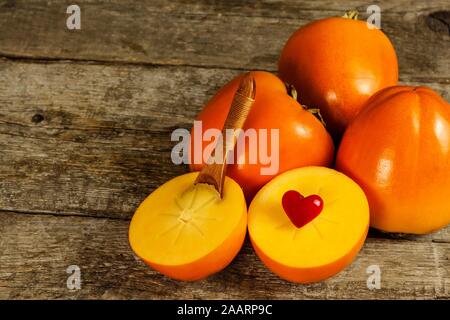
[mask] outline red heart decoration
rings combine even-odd
[[[317,195],[312,195],[305,197],[298,192],[294,190],[290,190],[285,192],[282,198],[282,205],[284,210],[291,221],[298,229],[311,221],[319,215],[323,208],[323,201],[321,197]]]

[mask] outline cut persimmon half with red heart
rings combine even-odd
[[[293,282],[308,283],[320,281],[332,276],[340,271],[350,264],[361,248],[367,235],[369,224],[369,209],[367,200],[363,191],[353,180],[341,173],[325,167],[305,167],[288,171],[274,178],[259,191],[251,203],[248,213],[248,228],[251,241],[258,256],[270,270],[282,278]]]

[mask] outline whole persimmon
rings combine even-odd
[[[242,187],[247,200],[251,199],[261,187],[278,174],[294,168],[312,165],[323,166],[331,166],[334,156],[334,148],[333,141],[323,125],[314,115],[303,108],[296,100],[289,96],[285,85],[278,77],[268,72],[260,71],[254,71],[250,73],[255,78],[256,88],[255,102],[249,113],[243,128],[245,134],[250,129],[255,129],[256,135],[256,144],[251,144],[249,137],[239,153],[239,140],[234,154],[234,163],[228,165],[227,175],[233,179]],[[241,74],[219,90],[216,94],[206,105],[197,117],[197,121],[201,121],[201,130],[197,131],[194,127],[191,131],[190,166],[191,170],[200,170],[205,160],[204,153],[212,142],[203,139],[206,130],[213,129],[221,130],[223,126],[242,75]],[[273,141],[273,129],[278,129],[278,146]],[[252,161],[250,153],[258,152],[256,161]],[[201,145],[196,147],[194,143],[200,139],[202,140]],[[268,163],[269,158],[277,163]],[[264,153],[269,157],[260,157]],[[240,163],[237,159],[244,159]],[[262,136],[266,137],[264,142]],[[267,170],[272,166],[272,170]]]
[[[311,108],[319,108],[330,132],[337,140],[341,137],[347,125],[353,120],[369,97],[380,89],[397,84],[398,78],[398,67],[397,58],[393,46],[387,36],[380,30],[364,21],[357,20],[357,14],[352,12],[342,17],[331,17],[315,21],[300,28],[292,35],[282,50],[279,62],[279,73],[282,80],[294,86],[299,94],[299,102]]]
[[[369,99],[365,107],[345,132],[337,155],[336,168],[355,180],[365,192],[369,202],[371,219],[371,226],[384,231],[419,234],[429,233],[447,225],[450,221],[450,105],[435,92],[426,87],[394,86],[382,90]]]

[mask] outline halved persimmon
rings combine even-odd
[[[288,171],[275,178],[262,188],[254,198],[250,206],[248,216],[248,228],[251,241],[256,252],[259,257],[269,269],[282,278],[293,282],[308,283],[323,280],[337,273],[347,266],[354,258],[364,243],[369,228],[369,209],[367,200],[361,188],[347,176],[332,169],[321,167],[306,167]],[[291,196],[293,192],[305,197],[303,207],[299,208],[298,214],[307,214],[308,217],[295,217],[295,197]],[[306,208],[315,212],[304,212]],[[307,202],[320,202],[313,205]],[[302,203],[297,200],[297,205]],[[284,211],[289,208],[290,212]]]
[[[194,184],[198,171],[179,176],[165,183],[148,196],[138,208],[131,222],[129,230],[129,242],[134,252],[147,264],[163,274],[175,279],[191,281],[206,277],[225,268],[233,259],[241,248],[246,234],[247,212],[246,203],[242,190],[236,182],[229,178],[225,178],[222,199],[212,185],[202,184]]]

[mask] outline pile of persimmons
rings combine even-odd
[[[343,17],[328,18],[312,22],[298,29],[290,38],[282,50],[278,65],[279,77],[267,72],[259,71],[252,72],[256,80],[257,94],[255,105],[249,115],[244,128],[267,129],[279,128],[280,132],[280,166],[278,174],[294,168],[309,166],[332,166],[357,182],[364,191],[369,201],[371,226],[386,232],[422,234],[431,232],[446,226],[450,221],[450,110],[448,103],[430,88],[423,86],[415,87],[398,84],[398,64],[395,50],[389,39],[382,31],[351,14]],[[226,85],[211,99],[198,116],[203,123],[203,130],[223,127],[232,95],[236,90],[241,75]],[[274,176],[260,175],[261,164],[236,165],[229,165],[228,175],[241,185],[248,200],[252,199],[256,192]],[[294,87],[297,93],[296,101],[289,95],[290,90],[286,90],[285,83]],[[324,122],[320,121],[308,111],[319,109]],[[192,165],[190,169],[199,170],[201,165]]]
[[[198,171],[208,167],[201,161],[190,165],[193,172],[177,177],[165,183],[144,200],[137,210],[130,224],[129,241],[134,252],[152,268],[174,279],[191,281],[204,278],[225,268],[239,252],[248,231],[255,252],[268,268],[283,279],[303,283],[321,281],[339,272],[349,265],[363,245],[370,226],[386,232],[421,234],[432,232],[446,226],[450,221],[450,105],[430,88],[398,85],[398,65],[394,47],[382,31],[356,19],[355,14],[329,18],[312,22],[297,30],[290,38],[282,50],[279,62],[279,77],[269,72],[255,71],[237,77],[227,84],[210,100],[197,117],[202,130],[191,130],[191,143],[202,141],[199,149],[192,145],[190,157],[200,159],[211,142],[202,139],[207,129],[222,130],[237,90],[250,77],[257,90],[243,128],[278,132],[278,170],[272,175],[261,169],[268,165],[260,158],[254,161],[229,163],[222,196],[208,183],[197,183]],[[247,145],[240,151],[248,159],[252,146]]]

